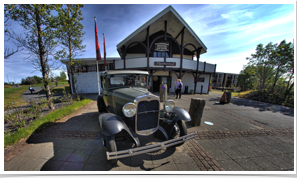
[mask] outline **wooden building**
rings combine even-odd
[[[216,65],[204,62],[200,62],[200,55],[201,55],[207,52],[207,48],[186,22],[183,19],[171,6],[169,6],[136,30],[117,45],[117,50],[121,58],[107,58],[108,70],[144,70],[149,72],[150,76],[149,84],[152,92],[158,92],[161,83],[166,83],[168,87],[168,92],[174,92],[174,84],[177,78],[182,80],[184,87],[182,92],[204,93],[208,93],[211,75],[216,73]],[[76,85],[79,91],[86,93],[94,93],[98,92],[97,86],[96,69],[96,58],[89,58],[87,59],[82,59],[83,63],[82,65],[77,67],[76,72],[78,72],[75,77],[77,81]],[[100,71],[104,70],[103,61],[100,61]],[[66,65],[67,60],[63,61]]]

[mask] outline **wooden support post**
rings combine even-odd
[[[147,40],[146,48],[147,52],[146,50],[147,58],[147,71],[149,71],[149,60],[150,52],[149,37],[149,30],[150,26],[148,26],[147,31],[146,42]]]
[[[191,121],[189,123],[190,125],[195,126],[200,126],[201,124],[201,119],[203,114],[204,106],[205,108],[205,103],[206,103],[204,99],[198,98],[191,98],[190,108],[189,110],[189,114],[191,118]]]
[[[124,44],[122,48],[123,54],[122,53],[123,56],[122,57],[124,61],[124,65],[123,68],[126,69],[126,51],[128,49],[126,49]]]
[[[204,68],[203,73],[205,73],[206,63],[204,60]]]
[[[182,69],[183,65],[182,67],[183,57],[184,46],[183,48],[184,40],[184,28],[181,33],[181,45],[180,60],[180,72],[179,77],[181,77]]]
[[[164,30],[165,28],[165,35],[164,33],[165,37],[165,43],[167,40],[167,20],[165,20],[164,25],[165,25]]]
[[[194,96],[196,93],[196,88],[198,77],[199,62],[201,50],[203,48],[198,48],[197,52],[196,50],[197,62],[196,73],[196,77],[194,79]]]

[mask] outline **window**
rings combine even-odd
[[[111,63],[107,64],[107,69],[110,70],[114,70],[115,69],[114,64],[115,63]]]
[[[222,82],[222,79],[219,79],[219,82]]]
[[[164,56],[168,57],[169,57],[169,56],[168,52],[153,52],[153,57],[166,57]]]
[[[88,72],[88,66],[83,66],[82,69],[83,74],[84,72]]]
[[[99,71],[105,71],[105,67],[104,64],[99,64]]]
[[[147,88],[148,75],[134,74],[128,74],[126,75],[113,75],[107,76],[106,80],[108,88],[123,87],[131,86],[136,87],[142,87]]]
[[[97,66],[95,65],[91,65],[93,66],[88,66],[89,73],[90,72],[96,72],[97,70]]]
[[[236,79],[238,75],[234,75],[234,79]]]
[[[80,66],[75,66],[74,68],[74,72],[77,73],[82,73],[82,67]]]
[[[222,78],[223,76],[223,74],[220,74],[219,77]]]
[[[206,78],[200,77],[197,79],[197,82],[204,82],[204,79]]]
[[[86,65],[84,66],[75,66],[74,70],[76,74],[77,73],[82,73],[93,72],[97,72],[97,65],[92,65],[88,66]],[[109,70],[114,70],[114,63],[108,63],[106,67],[108,71]],[[105,71],[105,67],[104,64],[99,64],[99,69],[100,73],[101,71]]]
[[[236,83],[238,81],[234,80],[233,83]]]

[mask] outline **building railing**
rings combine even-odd
[[[144,68],[147,67],[147,59],[146,57],[144,58],[138,58],[126,59],[126,69],[140,68]],[[183,59],[182,62],[182,68],[184,69],[188,69],[196,71],[197,65],[197,61],[187,59]],[[161,65],[158,65],[158,62],[165,63],[164,58],[156,57],[150,57],[149,62],[149,67],[152,68],[162,68],[165,66]],[[198,70],[201,71],[210,72],[214,72],[215,68],[215,64],[211,64],[203,62],[199,62],[199,65]],[[166,65],[166,68],[173,68],[177,69],[180,68],[180,58],[166,58],[166,63],[171,63],[171,65]],[[115,63],[115,69],[124,69],[124,60],[116,60]]]

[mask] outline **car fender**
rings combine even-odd
[[[101,129],[104,135],[108,136],[113,135],[114,135],[120,132],[124,129],[132,137],[135,142],[137,146],[140,146],[140,142],[136,134],[131,132],[131,131],[122,119],[118,116],[114,114],[110,113],[104,113],[99,116],[99,121]]]
[[[179,107],[173,107],[175,108],[171,111],[174,117],[175,122],[180,121],[178,120],[191,121],[191,118],[188,112],[185,110]]]
[[[160,118],[162,118],[161,116],[162,116],[166,119],[168,119],[172,121],[170,122],[160,122],[160,124],[165,130],[168,136],[170,136],[174,128],[174,125],[180,121],[182,120],[187,121],[191,121],[191,118],[187,111],[184,110],[184,109],[177,107],[175,107],[171,112],[167,114],[168,113],[163,112],[163,113],[160,112]]]

